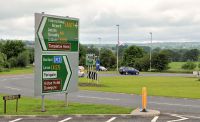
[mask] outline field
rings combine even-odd
[[[169,68],[168,71],[171,72],[180,72],[187,73],[191,73],[193,70],[188,70],[185,70],[181,69],[182,65],[186,63],[187,62],[173,62],[169,63],[170,70]],[[194,63],[198,66],[198,62],[196,62]],[[193,69],[196,70],[198,70],[198,67],[195,68],[197,69]]]
[[[29,74],[34,72],[34,67],[32,66],[30,66],[26,68],[13,68],[7,71],[1,72],[0,71],[0,75],[12,75],[25,74]]]
[[[18,113],[15,112],[15,110],[16,100],[8,101],[7,102],[7,115],[57,115],[76,114],[127,114],[131,112],[132,110],[131,108],[127,108],[109,105],[103,105],[87,104],[73,103],[69,103],[69,106],[67,107],[64,106],[64,102],[63,101],[49,100],[45,100],[46,110],[46,112],[41,112],[41,99],[31,98],[21,96],[23,97],[20,99],[19,100],[19,104]],[[0,111],[0,115],[4,114],[3,113],[3,100],[0,100],[0,104],[1,108]]]
[[[129,76],[123,77],[117,76],[115,77],[102,77],[101,76],[99,85],[94,85],[95,82],[90,82],[89,85],[86,78],[80,78],[79,82],[80,88],[80,89],[85,90],[105,91],[106,92],[126,93],[131,94],[141,94],[141,90],[143,86],[146,86],[148,90],[148,95],[153,96],[165,96],[172,97],[191,98],[200,98],[200,81],[195,77],[163,77],[143,76],[145,77],[139,76]]]

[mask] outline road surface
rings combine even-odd
[[[168,116],[165,114],[175,114],[184,116],[190,118],[188,117],[193,117],[193,119],[197,119],[200,118],[200,99],[192,99],[161,97],[157,97],[149,96],[148,99],[148,108],[151,109],[160,110],[163,115],[164,113],[163,117]],[[136,108],[141,106],[141,96],[137,95],[129,94],[122,94],[106,92],[84,91],[81,91],[69,94],[69,101],[75,102],[86,103],[107,104],[117,105],[127,107]],[[12,75],[0,76],[0,93],[5,94],[20,94],[23,96],[33,96],[34,91],[34,78],[33,74],[29,74],[27,75]],[[64,95],[62,94],[55,94],[53,95],[47,95],[46,98],[61,100],[64,100]]]

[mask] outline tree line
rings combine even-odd
[[[152,69],[156,71],[161,71],[169,69],[168,63],[173,62],[190,62],[183,65],[186,65],[181,68],[185,69],[190,69],[193,67],[195,67],[193,63],[191,62],[198,61],[199,59],[200,51],[197,49],[173,49],[175,50],[169,49],[164,49],[156,48],[151,51],[151,58],[152,56],[151,65]],[[126,66],[133,67],[141,71],[148,71],[150,67],[150,47],[138,46],[133,45],[131,46],[123,45],[125,46],[120,46],[118,47],[119,53],[118,51],[119,62],[119,66]],[[92,53],[96,55],[97,56],[99,56],[99,51],[100,49],[100,64],[110,69],[115,69],[116,67],[116,48],[113,48],[114,50],[103,48],[99,49],[97,48],[92,45],[89,47],[80,44],[79,63],[79,65],[85,65],[85,55],[88,53]]]
[[[25,67],[31,63],[31,65],[34,61],[34,50],[35,49],[26,47],[25,43],[20,40],[1,40],[0,43],[0,71],[3,71],[11,68],[18,67]]]

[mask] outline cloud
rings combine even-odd
[[[184,41],[182,40],[191,41],[197,41],[200,37],[200,10],[199,6],[200,2],[199,0],[151,0],[152,1],[146,0],[72,0],[39,0],[7,0],[1,2],[0,15],[0,25],[1,23],[0,32],[0,38],[17,38],[21,39],[34,40],[34,12],[44,12],[50,14],[65,16],[76,17],[80,19],[80,41],[83,43],[95,43],[98,37],[101,37],[105,43],[116,43],[117,37],[117,29],[116,24],[120,24],[120,40],[127,42],[137,42],[145,41],[149,40],[149,32],[153,32],[153,36],[155,40],[160,41]]]

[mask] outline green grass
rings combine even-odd
[[[13,68],[7,71],[1,72],[0,71],[0,75],[12,75],[25,74],[29,74],[34,72],[34,67],[32,66],[28,66],[30,67],[22,68]]]
[[[93,90],[97,91],[114,92],[120,93],[137,94],[141,94],[141,90],[143,86],[146,86],[148,90],[148,95],[153,96],[165,96],[172,97],[191,98],[200,98],[200,82],[197,78],[193,77],[158,77],[148,76],[144,77],[140,76],[133,77],[135,76],[129,76],[125,77],[100,77],[100,84],[99,86],[91,85],[87,85],[87,79],[85,78],[80,78],[79,82],[83,85],[79,89],[86,90]],[[84,85],[82,84],[86,84],[86,85]]]
[[[197,67],[193,70],[185,70],[181,68],[183,64],[187,63],[185,62],[173,62],[169,63],[170,70],[169,68],[168,71],[169,72],[184,72],[182,73],[186,72],[184,73],[190,73],[195,70],[198,70],[198,67]],[[198,66],[198,62],[194,62],[197,66]]]
[[[64,102],[63,101],[49,100],[45,100],[46,110],[46,112],[41,112],[41,99],[22,97],[23,98],[19,99],[19,104],[18,113],[15,112],[15,110],[16,100],[13,100],[7,101],[7,115],[57,115],[76,114],[127,114],[131,112],[132,110],[131,108],[127,108],[115,106],[107,105],[86,104],[74,103],[69,103],[69,106],[67,107],[64,106]],[[3,100],[0,100],[0,107],[1,105],[0,113],[1,115],[4,114],[3,111]]]

